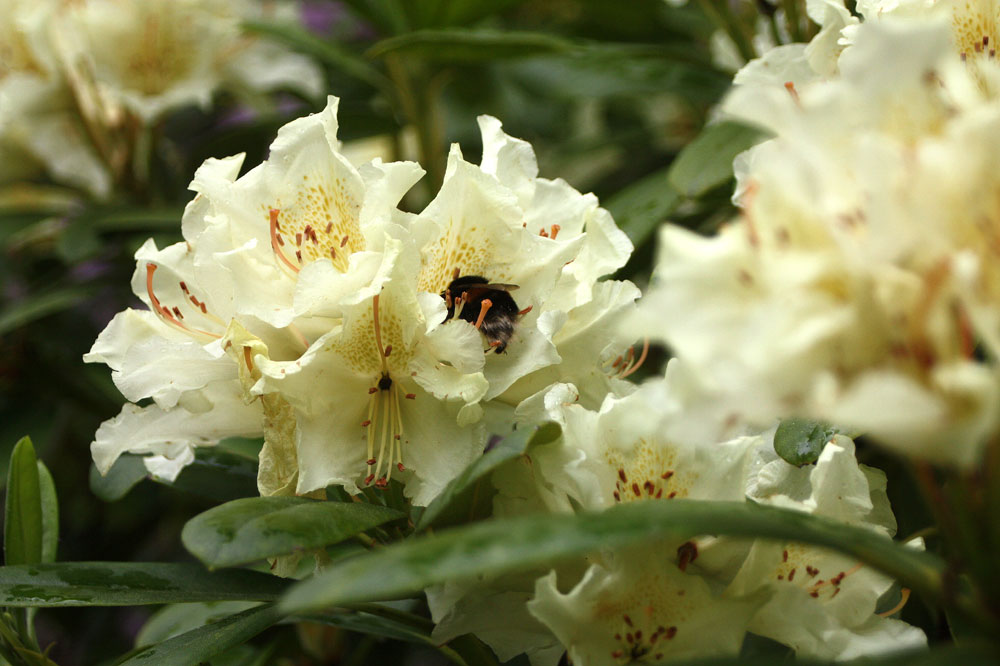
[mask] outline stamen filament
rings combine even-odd
[[[622,372],[620,376],[623,379],[629,376],[638,370],[646,360],[649,349],[649,339],[645,338],[640,356],[633,365]]]
[[[277,209],[269,208],[271,245],[273,252],[280,262],[294,273],[298,273],[300,268],[293,263],[285,255],[281,248],[284,244],[283,240],[278,234],[280,233],[278,219],[280,211]]]
[[[478,330],[480,329],[483,322],[487,313],[493,304],[491,299],[483,299],[481,302],[481,310],[478,316],[477,320],[474,327]]]

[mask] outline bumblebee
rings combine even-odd
[[[472,323],[487,339],[491,348],[498,354],[504,352],[514,333],[519,317],[529,311],[530,307],[521,311],[509,292],[518,288],[517,285],[491,283],[485,277],[473,275],[458,276],[456,271],[456,276],[441,295],[449,308],[446,320],[455,317]]]

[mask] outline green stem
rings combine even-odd
[[[434,627],[434,623],[430,620],[421,616],[381,604],[373,603],[363,603],[347,604],[341,607],[346,609],[390,619],[425,632],[430,632]]]

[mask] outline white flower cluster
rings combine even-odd
[[[876,614],[877,601],[890,590],[892,581],[849,558],[802,544],[704,537],[684,542],[670,540],[606,551],[552,570],[443,586],[427,591],[436,622],[435,638],[444,641],[471,631],[491,645],[503,661],[525,651],[535,666],[555,665],[565,649],[575,665],[657,663],[680,659],[738,654],[748,632],[785,644],[801,656],[842,659],[922,646],[927,642],[921,631],[889,616],[893,609]],[[647,383],[626,397],[609,396],[596,412],[579,405],[575,386],[561,383],[520,407],[519,417],[552,420],[563,426],[562,439],[533,449],[495,474],[497,516],[541,512],[599,511],[619,503],[681,500],[755,501],[831,518],[887,535],[895,533],[895,522],[885,493],[886,475],[857,463],[852,440],[838,434],[827,444],[815,466],[796,467],[776,457],[769,435],[737,436],[721,441],[698,439],[703,417],[692,406],[700,399],[674,360],[665,380]],[[496,622],[498,612],[508,619],[502,625]]]
[[[823,419],[871,436],[904,454],[943,464],[973,466],[998,424],[1000,332],[1000,213],[996,193],[1000,188],[996,147],[1000,133],[999,69],[991,53],[996,38],[966,14],[988,3],[938,3],[921,17],[893,18],[887,8],[874,19],[828,36],[824,30],[811,44],[781,47],[807,56],[825,49],[833,64],[824,75],[793,59],[767,58],[749,65],[723,107],[729,115],[766,128],[775,136],[736,158],[737,202],[742,215],[711,238],[670,227],[662,230],[660,260],[641,326],[670,346],[735,415],[762,424],[791,414]],[[839,24],[850,24],[838,4],[826,2]],[[965,32],[984,33],[967,45]],[[685,315],[663,319],[660,312],[681,312]]]
[[[15,179],[37,168],[47,169],[56,180],[88,190],[97,197],[109,194],[116,172],[128,167],[131,154],[141,142],[140,132],[172,110],[188,105],[207,106],[218,89],[268,90],[284,86],[316,98],[323,88],[320,72],[307,58],[243,33],[240,22],[283,14],[291,21],[290,6],[268,6],[255,0],[0,0],[0,160],[0,182]]]
[[[424,172],[413,162],[352,164],[339,153],[335,97],[323,112],[293,121],[280,130],[267,161],[237,179],[243,156],[205,162],[190,187],[198,193],[182,218],[185,241],[159,250],[150,240],[138,252],[133,288],[149,309],[119,312],[84,359],[109,364],[118,389],[133,403],[151,398],[150,406],[127,404],[119,416],[101,426],[91,449],[98,468],[105,473],[123,451],[145,454],[148,469],[170,479],[193,459],[193,449],[233,435],[264,436],[258,484],[261,494],[307,494],[336,483],[351,493],[401,480],[415,505],[425,505],[486,447],[485,413],[509,413],[519,402],[561,380],[585,385],[591,405],[632,385],[601,367],[625,351],[615,330],[639,294],[630,282],[596,281],[626,263],[632,245],[593,196],[581,194],[563,181],[538,178],[532,147],[503,133],[497,120],[482,116],[483,156],[480,166],[468,163],[454,145],[440,192],[420,214],[402,213],[396,204]]]

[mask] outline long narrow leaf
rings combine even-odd
[[[0,567],[0,605],[21,607],[94,606],[120,606],[224,600],[273,601],[287,588],[288,582],[270,575],[247,570],[230,570],[212,573],[207,571],[200,564],[168,563],[73,562]]]
[[[267,605],[247,610],[177,636],[132,654],[127,659],[119,662],[120,666],[133,666],[154,664],[158,666],[188,666],[201,663],[231,647],[244,643],[282,619],[284,614],[273,605]]]
[[[785,509],[740,503],[680,500],[640,502],[619,505],[600,513],[530,516],[507,520],[495,520],[441,532],[435,536],[419,538],[338,563],[316,577],[294,586],[281,604],[288,611],[313,610],[339,604],[388,599],[416,593],[430,585],[475,577],[521,571],[611,546],[619,547],[665,536],[685,538],[708,534],[788,540],[825,546],[850,555],[894,577],[916,591],[940,601],[944,563],[934,555],[905,548],[874,532]]]

